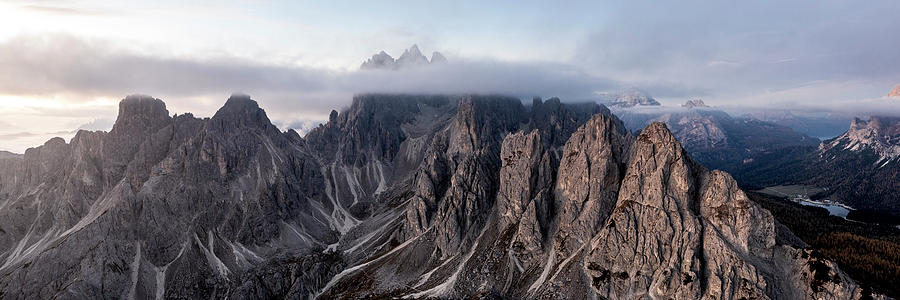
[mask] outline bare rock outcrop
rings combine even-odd
[[[670,132],[660,123],[654,123],[642,131],[634,145],[615,211],[592,243],[592,249],[586,263],[587,274],[591,277],[591,287],[598,295],[608,298],[752,298],[775,299],[804,297],[808,295],[834,299],[859,298],[858,286],[846,284],[846,276],[829,268],[823,277],[839,279],[822,283],[827,291],[813,292],[818,283],[810,279],[809,270],[805,270],[806,280],[789,280],[790,275],[812,262],[797,257],[795,249],[775,244],[774,220],[770,214],[748,199],[729,175],[720,171],[709,171],[691,161]]]
[[[598,114],[571,135],[562,152],[563,157],[560,163],[556,191],[556,204],[558,216],[558,226],[554,243],[554,249],[561,254],[566,255],[570,254],[587,244],[615,207],[617,196],[620,192],[620,183],[625,175],[625,163],[631,138],[621,125],[617,123],[614,117]]]

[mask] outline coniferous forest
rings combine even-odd
[[[900,297],[900,230],[890,225],[869,224],[853,221],[849,221],[839,217],[829,215],[825,209],[797,204],[786,199],[758,193],[748,192],[750,198],[772,212],[776,220],[787,227],[814,251],[837,263],[844,272],[861,284],[867,293],[875,292],[896,298]]]

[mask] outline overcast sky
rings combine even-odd
[[[199,116],[211,116],[232,92],[251,94],[281,128],[307,128],[326,118],[328,111],[346,106],[355,92],[502,93],[518,96],[558,96],[571,101],[596,100],[596,93],[631,87],[641,87],[666,105],[676,105],[688,98],[700,97],[710,104],[722,106],[777,107],[813,110],[897,111],[900,101],[882,98],[900,80],[900,1],[601,1],[323,1],[156,1],[0,0],[0,149],[21,152],[54,136],[70,137],[77,128],[106,130],[112,125],[120,98],[138,92],[165,100],[171,113],[192,112]],[[445,66],[395,72],[360,72],[358,65],[381,49],[396,57],[414,43],[428,54],[440,50],[451,62]]]

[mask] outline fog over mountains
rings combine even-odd
[[[73,137],[73,128],[98,122],[110,125],[115,118],[117,98],[108,96],[140,92],[163,96],[170,100],[171,110],[179,112],[192,112],[200,116],[211,116],[217,108],[217,95],[232,91],[243,91],[269,99],[264,105],[272,109],[271,118],[279,128],[307,129],[326,120],[330,109],[351,105],[347,99],[358,93],[464,94],[469,93],[509,95],[525,99],[535,96],[558,96],[570,102],[595,101],[606,103],[608,95],[619,94],[624,88],[637,86],[665,106],[676,106],[691,98],[701,97],[709,104],[728,110],[733,116],[749,113],[759,116],[792,115],[803,119],[784,121],[814,127],[802,133],[821,138],[830,138],[842,133],[853,116],[900,115],[896,99],[883,96],[897,80],[857,81],[845,83],[827,81],[763,93],[748,92],[737,88],[716,91],[666,80],[634,80],[620,74],[607,74],[580,64],[560,62],[551,57],[545,60],[504,60],[487,57],[468,57],[449,52],[447,63],[434,64],[443,54],[428,58],[419,51],[408,50],[403,63],[390,62],[395,58],[381,55],[374,57],[358,56],[347,70],[334,70],[298,65],[285,65],[259,62],[243,57],[225,55],[201,59],[185,57],[159,57],[127,47],[108,47],[115,42],[100,41],[62,34],[50,35],[24,35],[0,42],[0,51],[6,59],[0,80],[0,89],[7,91],[3,103],[14,107],[0,110],[0,136],[7,140],[2,149],[19,153],[54,136]],[[358,68],[368,60],[374,65],[383,64],[396,72],[369,72]],[[429,61],[428,68],[399,67]]]

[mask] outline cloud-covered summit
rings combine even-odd
[[[283,128],[304,127],[326,119],[330,111],[348,105],[354,93],[480,93],[507,94],[524,98],[557,96],[567,101],[603,101],[599,92],[613,92],[629,86],[639,86],[664,106],[676,106],[696,96],[721,108],[741,106],[763,109],[784,109],[866,116],[873,112],[894,114],[899,109],[896,101],[886,101],[885,94],[900,79],[900,40],[891,38],[900,26],[900,19],[887,17],[883,12],[900,10],[900,1],[870,0],[863,4],[838,0],[762,1],[725,3],[691,0],[676,3],[638,2],[611,3],[588,1],[502,4],[456,2],[406,3],[402,9],[376,2],[345,4],[287,1],[265,1],[248,10],[245,2],[228,0],[208,4],[90,1],[41,3],[0,0],[0,15],[9,26],[0,27],[0,119],[13,126],[0,126],[0,135],[68,131],[95,120],[115,118],[115,101],[128,94],[143,93],[167,100],[174,112],[192,111],[200,116],[212,115],[222,97],[238,91],[253,94],[270,112],[271,120]],[[366,65],[373,65],[375,72],[359,64],[373,53]],[[441,53],[428,54],[420,49],[441,49]],[[41,143],[17,139],[17,145]],[[414,43],[421,45],[401,51],[395,51]]]
[[[432,53],[432,57],[430,60],[422,53],[417,45],[413,44],[412,46],[404,51],[399,58],[395,59],[384,51],[379,52],[361,64],[360,69],[365,70],[379,69],[386,70],[395,70],[419,67],[434,64],[446,63],[447,59],[441,53],[436,51]]]

